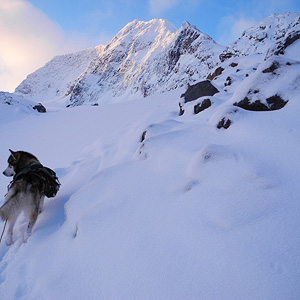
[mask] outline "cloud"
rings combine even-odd
[[[85,39],[76,34],[67,36],[57,24],[50,19],[41,11],[29,3],[25,0],[0,0],[0,34],[1,38],[0,43],[0,90],[8,91],[12,92],[19,83],[30,73],[42,66],[56,55],[76,51],[83,48],[87,43]]]
[[[232,16],[228,16],[223,18],[222,18],[220,22],[218,27],[218,31],[217,42],[223,45],[228,45],[228,44],[233,42],[239,38],[245,30],[258,23],[256,19],[242,17],[238,18],[236,18]]]

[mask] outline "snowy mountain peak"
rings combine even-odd
[[[209,69],[214,66],[223,48],[215,43],[212,39],[187,22],[178,30],[171,23],[161,19],[154,19],[147,22],[135,20],[127,25],[117,33],[110,43],[105,46],[99,46],[90,52],[90,61],[85,60],[82,65],[86,69],[78,76],[74,77],[73,81],[65,82],[65,96],[60,98],[62,103],[74,106],[85,104],[93,104],[109,102],[117,102],[140,97],[145,97],[157,92],[162,92],[174,89],[195,81],[200,77],[204,77]],[[44,70],[56,76],[62,71],[56,72],[64,65],[62,57],[58,66],[51,61]],[[27,78],[18,88],[16,92],[21,94],[25,91],[24,87],[35,84],[31,82]],[[27,94],[27,97],[44,94],[44,92]],[[47,82],[48,87],[55,86],[55,83]],[[34,73],[39,77],[41,69]],[[67,78],[71,77],[73,72],[68,72]],[[45,79],[53,77],[43,75]],[[68,60],[76,60],[69,57]]]
[[[182,28],[189,27],[192,25],[187,21],[183,21],[182,25],[181,26]]]
[[[160,19],[153,19],[153,20],[146,22],[136,20],[130,23],[117,33],[117,34],[112,40],[106,47],[105,50],[110,50],[119,47],[124,48],[128,47],[132,47],[132,50],[137,51],[151,45],[154,41],[160,41],[166,37],[177,31],[177,29],[170,23],[164,20]]]
[[[200,32],[200,30],[195,26],[191,24],[187,21],[184,21],[181,26],[180,30],[194,30],[196,32]]]
[[[121,29],[107,46],[107,48],[116,46],[116,43],[123,41],[129,38],[129,39],[134,37],[139,38],[143,37],[143,39],[147,40],[152,41],[156,34],[163,35],[169,33],[173,33],[177,31],[176,27],[172,24],[165,20],[161,19],[154,19],[147,22],[135,20],[126,25],[123,29]]]
[[[100,45],[93,49],[89,49],[73,54],[56,57],[43,67],[27,77],[16,90],[17,95],[39,102],[49,102],[53,101],[58,105],[64,106],[91,105],[126,101],[172,90],[198,82],[207,78],[219,66],[229,59],[254,55],[259,55],[257,62],[268,58],[274,55],[284,54],[296,40],[300,38],[300,13],[275,14],[270,16],[251,28],[247,29],[237,41],[225,47],[219,45],[210,37],[185,20],[177,31],[174,25],[163,19],[154,19],[146,22],[137,20],[132,21],[119,31],[113,39],[106,45]],[[256,62],[251,68],[258,67]],[[224,68],[229,66],[225,63]]]

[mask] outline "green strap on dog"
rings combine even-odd
[[[45,184],[45,190],[44,192],[46,197],[50,198],[55,196],[57,193],[61,185],[55,172],[51,169],[47,167],[44,167],[41,163],[35,162],[34,162],[15,175],[13,179],[13,182],[17,181],[17,180],[23,176],[28,174],[32,174],[38,176]]]

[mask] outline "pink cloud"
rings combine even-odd
[[[0,34],[1,38],[0,53],[0,90],[13,92],[16,87],[25,79],[27,75],[33,72],[55,56],[55,55],[78,51],[86,48],[90,41],[76,33],[64,33],[60,26],[51,20],[48,16],[25,0],[0,0]]]

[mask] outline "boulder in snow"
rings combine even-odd
[[[220,67],[218,67],[214,72],[209,74],[207,77],[208,80],[212,80],[216,77],[220,75],[221,75],[224,70],[224,68]]]
[[[212,104],[210,99],[204,99],[204,100],[194,106],[194,114],[197,114],[206,109],[210,107]]]
[[[227,129],[229,128],[232,122],[231,120],[225,117],[221,119],[217,125],[217,128],[220,129],[222,128]]]
[[[238,103],[234,103],[234,105],[250,111],[269,111],[276,110],[280,109],[284,107],[288,101],[283,100],[279,95],[275,94],[275,95],[270,97],[266,99],[266,104],[265,104],[258,100],[251,102],[248,97],[246,97]]]
[[[212,96],[220,91],[213,85],[211,84],[210,80],[204,80],[206,81],[202,81],[194,85],[189,85],[187,91],[183,94],[180,96],[185,98],[185,103],[192,101],[204,96]]]
[[[46,108],[40,103],[39,103],[32,108],[35,110],[36,110],[41,113],[46,113]]]

